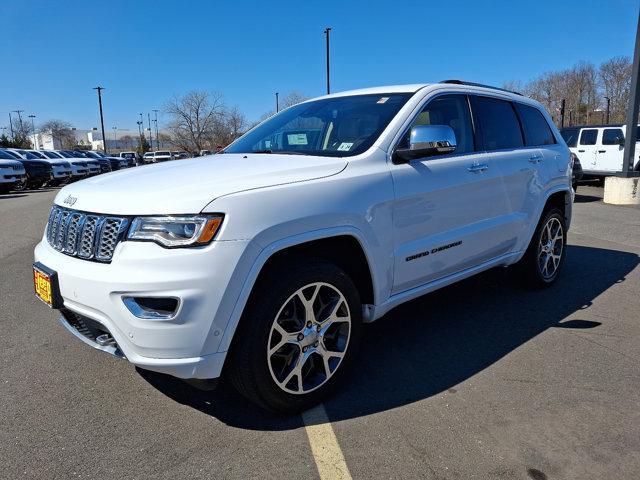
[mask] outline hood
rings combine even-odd
[[[119,215],[184,214],[198,213],[215,198],[242,191],[289,183],[307,181],[337,174],[346,167],[347,161],[340,158],[269,154],[222,154],[149,165],[114,172],[87,179],[64,187],[56,196],[55,203],[64,207],[72,203],[74,209],[90,212]],[[65,198],[74,197],[65,204]]]

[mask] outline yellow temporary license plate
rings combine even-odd
[[[51,274],[44,271],[40,268],[34,265],[33,270],[34,287],[36,296],[52,308],[54,305],[54,288],[52,276]]]

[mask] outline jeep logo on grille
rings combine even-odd
[[[65,204],[72,206],[77,202],[77,198],[70,195],[62,202]]]

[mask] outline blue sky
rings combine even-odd
[[[135,129],[138,113],[162,108],[168,97],[194,89],[221,91],[229,105],[238,105],[251,121],[274,107],[274,92],[297,90],[311,97],[325,93],[324,26],[332,26],[332,91],[337,91],[376,85],[431,82],[453,77],[497,85],[510,80],[526,81],[546,71],[565,68],[582,59],[597,64],[615,55],[632,55],[638,11],[638,0],[427,1],[243,1],[87,1],[1,0],[0,5],[1,59],[0,92],[0,126],[8,125],[8,112],[19,108],[37,116],[36,123],[53,118],[65,119],[78,128],[99,127],[96,94],[91,87],[104,85],[105,130],[113,126]]]

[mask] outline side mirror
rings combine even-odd
[[[454,131],[450,126],[444,125],[417,125],[411,128],[409,143],[409,148],[397,149],[394,153],[394,159],[398,163],[407,162],[413,159],[442,154],[451,153],[455,151],[457,144]]]

